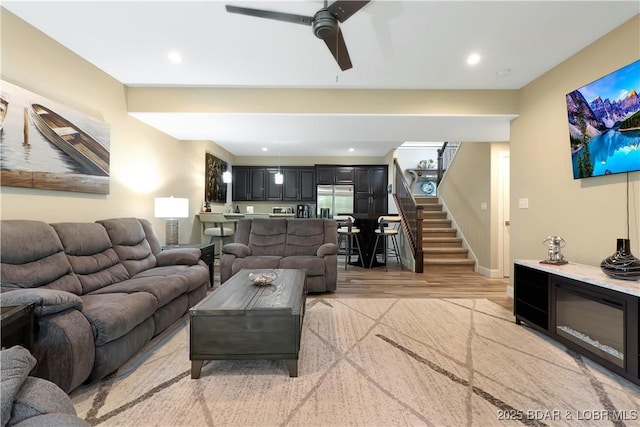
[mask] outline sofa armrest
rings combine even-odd
[[[200,249],[194,248],[177,248],[173,249],[163,250],[156,254],[157,266],[181,265],[194,265],[198,263],[201,253]]]
[[[223,246],[222,251],[225,254],[229,254],[234,255],[238,258],[244,258],[251,255],[251,249],[247,245],[240,243],[230,243]]]
[[[15,346],[10,348],[0,351],[0,375],[1,391],[0,396],[2,425],[5,426],[11,417],[11,412],[15,399],[18,395],[29,373],[36,363],[35,359],[26,348]]]
[[[329,255],[337,255],[339,250],[337,245],[333,243],[325,243],[320,246],[317,251],[317,256],[319,257],[323,257]]]
[[[35,309],[34,313],[36,317],[43,317],[70,309],[75,309],[82,312],[83,306],[82,299],[78,296],[69,292],[59,290],[36,288],[31,288],[27,289],[19,289],[0,293],[0,306],[8,306],[23,305],[35,303]]]

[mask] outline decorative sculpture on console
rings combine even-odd
[[[565,240],[560,236],[550,235],[542,242],[547,245],[548,251],[548,259],[541,261],[541,263],[547,264],[560,265],[569,263],[564,259],[564,257],[561,253],[561,248],[563,248],[566,244]]]

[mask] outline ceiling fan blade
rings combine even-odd
[[[370,2],[370,0],[360,1],[342,0],[338,0],[330,5],[327,10],[333,14],[341,23],[345,21],[368,3]]]
[[[287,13],[256,9],[240,7],[230,5],[226,5],[227,12],[263,18],[311,26],[313,21],[313,17],[306,16]]]
[[[344,71],[352,68],[352,64],[349,55],[342,33],[342,32],[339,28],[336,36],[324,39],[325,43],[329,49],[336,60],[342,71]]]

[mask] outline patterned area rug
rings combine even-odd
[[[112,426],[477,426],[512,425],[545,426],[577,425],[640,426],[640,388],[526,327],[515,325],[512,313],[486,300],[392,299],[336,299],[308,298],[299,365],[299,377],[290,379],[284,361],[212,361],[205,364],[200,379],[191,379],[188,351],[188,317],[156,339],[142,352],[116,372],[99,383],[78,389],[71,394],[78,414],[93,425]]]

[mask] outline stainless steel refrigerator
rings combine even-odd
[[[322,216],[331,218],[336,215],[353,213],[354,209],[354,189],[353,185],[317,185],[317,216],[322,218]],[[326,209],[330,209],[327,213]]]

